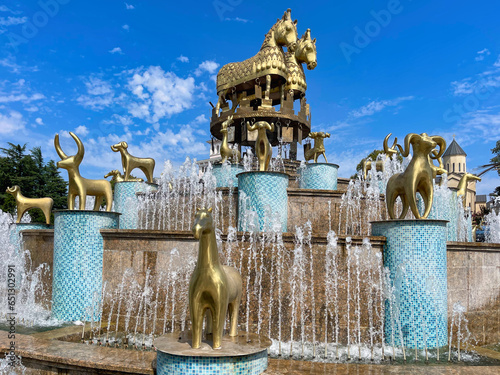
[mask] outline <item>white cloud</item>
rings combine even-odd
[[[11,134],[19,131],[25,128],[25,121],[23,118],[22,114],[16,111],[10,111],[9,114],[4,114],[0,113],[0,134],[5,135]]]
[[[123,53],[120,47],[116,47],[108,51],[109,53],[113,54],[117,53],[119,54],[123,54]]]
[[[201,76],[204,72],[208,72],[210,74],[214,74],[220,65],[214,61],[210,60],[206,60],[201,63],[195,71],[194,74],[197,76]]]
[[[237,17],[233,18],[226,18],[223,20],[228,21],[233,21],[245,23],[249,22],[249,20]]]
[[[19,14],[23,12],[20,11],[14,11],[9,8],[8,7],[4,5],[0,5],[0,12],[8,12],[14,14]]]
[[[135,6],[127,3],[125,3],[125,6],[127,10],[131,10],[135,9]]]
[[[194,124],[198,124],[207,123],[208,121],[208,120],[205,115],[206,114],[202,114],[198,116],[197,116],[192,123]]]
[[[500,67],[500,55],[499,55],[495,63],[494,64],[495,67]]]
[[[128,24],[124,24],[122,27],[124,30],[129,31],[130,28]]]
[[[82,95],[77,98],[77,102],[84,106],[90,108],[94,110],[99,110],[109,106],[113,103],[114,95],[115,94],[110,83],[103,80],[95,75],[91,75],[85,83],[87,91],[87,95]]]
[[[0,27],[5,27],[22,24],[26,23],[28,19],[27,17],[15,17],[9,16],[7,17],[0,17]]]
[[[36,124],[40,125],[44,125],[42,118],[39,117],[35,119]]]
[[[393,107],[404,101],[412,100],[415,97],[411,96],[404,97],[400,97],[395,99],[389,100],[373,101],[357,110],[351,111],[350,115],[355,118],[370,116],[376,113],[381,111],[387,107]]]
[[[148,122],[155,123],[161,119],[181,112],[191,107],[195,88],[195,82],[193,78],[189,77],[185,79],[178,77],[174,72],[165,72],[160,66],[151,66],[147,69],[138,69],[133,76],[128,82],[128,87],[139,101],[129,104],[129,112],[135,117],[143,119]]]
[[[185,56],[181,55],[178,58],[177,56],[177,60],[179,60],[181,62],[185,63],[189,62],[189,58]]]
[[[20,70],[21,66],[16,63],[12,57],[5,57],[7,58],[0,59],[0,66],[7,67],[5,68],[10,68],[13,73],[18,73]]]
[[[29,103],[33,101],[44,99],[46,97],[42,94],[36,93],[30,96],[29,96],[25,94],[16,94],[4,95],[0,96],[0,103],[19,102],[25,103],[25,104]]]
[[[459,96],[468,95],[474,93],[481,93],[485,91],[492,91],[500,86],[500,54],[498,58],[493,67],[486,70],[480,73],[473,77],[467,77],[461,80],[451,82],[452,89],[455,96]]]
[[[490,55],[492,53],[486,48],[485,48],[482,50],[477,52],[477,56],[475,58],[476,61],[481,61],[485,59],[485,57]]]
[[[75,130],[75,132],[77,135],[84,136],[88,135],[89,131],[87,127],[83,125],[79,125]]]

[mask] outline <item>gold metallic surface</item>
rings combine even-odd
[[[317,65],[316,39],[311,39],[310,28],[305,33],[298,41],[294,50],[292,51],[288,50],[285,54],[287,69],[287,82],[285,86],[285,92],[292,90],[294,98],[301,97],[305,94],[307,87],[304,71],[302,66],[302,62],[306,64],[308,70],[313,70]]]
[[[323,155],[327,164],[328,161],[325,152],[324,142],[324,138],[329,138],[331,134],[323,132],[309,132],[309,137],[314,140],[314,147],[310,149],[305,152],[305,158],[307,163],[312,158],[316,164],[317,160],[320,155]]]
[[[68,209],[73,211],[76,196],[79,196],[79,209],[85,211],[86,195],[95,196],[94,210],[98,211],[103,199],[106,198],[106,211],[111,211],[113,199],[112,191],[110,182],[106,180],[92,180],[84,178],[80,175],[79,166],[83,159],[85,150],[82,142],[74,133],[70,132],[78,147],[77,155],[67,156],[60,147],[58,134],[55,135],[54,144],[61,161],[57,162],[57,167],[67,169],[69,178],[68,195]]]
[[[233,116],[229,116],[222,124],[221,132],[223,137],[222,142],[220,149],[220,153],[222,158],[222,163],[225,163],[229,158],[234,163],[239,163],[241,159],[241,154],[239,150],[230,148],[228,144],[228,126],[232,124],[233,120],[232,121]]]
[[[108,177],[112,176],[112,177],[111,181],[120,182],[128,181],[131,182],[141,182],[145,181],[141,178],[137,178],[129,177],[129,179],[127,180],[125,180],[124,175],[117,170],[112,170],[104,176],[104,178],[108,178]]]
[[[141,170],[145,175],[148,183],[153,183],[153,173],[155,165],[155,160],[151,158],[143,158],[135,157],[129,154],[127,150],[128,144],[124,141],[117,144],[111,146],[112,151],[116,152],[120,152],[124,174],[124,181],[134,181],[130,179],[130,174],[132,170],[137,168]]]
[[[484,222],[482,217],[480,221],[480,222],[472,225],[472,241],[475,242],[476,242],[477,238],[476,236],[477,230],[483,230],[483,226]]]
[[[440,159],[446,148],[446,142],[441,136],[428,136],[425,132],[420,135],[414,133],[410,133],[405,137],[404,144],[404,150],[398,143],[397,145],[403,157],[408,157],[411,145],[413,149],[413,156],[411,161],[405,171],[401,173],[393,175],[389,180],[387,184],[386,195],[386,201],[389,217],[395,220],[394,207],[396,199],[400,197],[403,204],[403,208],[399,218],[404,219],[410,208],[416,219],[424,219],[428,217],[433,203],[433,179],[436,175],[436,167],[432,164],[432,160]],[[425,205],[424,215],[420,215],[417,205],[417,200],[416,195],[419,192]],[[437,154],[432,152],[439,145],[439,150]]]
[[[251,125],[250,122],[247,122],[247,128],[249,131],[253,131],[257,130],[258,132],[255,148],[256,153],[259,163],[259,171],[268,171],[269,166],[272,155],[272,148],[267,136],[267,130],[273,133],[274,129],[274,123],[269,124],[268,122],[264,121],[260,121]]]
[[[467,186],[470,180],[471,181],[481,181],[481,178],[473,174],[465,172],[461,178],[457,187],[457,197],[458,197],[462,196],[463,204],[464,208],[465,206],[467,191]]]
[[[207,209],[198,209],[192,230],[195,238],[199,240],[199,248],[198,259],[189,284],[189,304],[192,323],[192,348],[197,349],[201,345],[203,321],[206,309],[211,323],[213,338],[213,350],[221,347],[224,325],[228,309],[230,316],[230,336],[237,336],[238,315],[242,292],[242,282],[241,277],[236,268],[222,265],[220,263],[211,208]]]
[[[388,158],[397,153],[396,147],[397,141],[397,136],[395,139],[393,145],[389,148],[387,143],[390,136],[390,134],[385,137],[383,145],[385,156],[384,160],[379,159],[374,161],[368,159],[364,160],[363,165],[363,176],[366,181],[368,175],[368,171],[370,170],[374,164],[377,172],[383,172],[385,163]]]
[[[12,187],[7,187],[6,192],[10,194],[15,198],[17,210],[17,218],[16,223],[20,223],[22,217],[25,212],[30,209],[35,208],[39,208],[43,212],[46,219],[46,224],[49,225],[50,223],[51,210],[53,205],[53,199],[49,197],[41,198],[28,198],[22,195],[21,191],[19,186],[16,185]]]

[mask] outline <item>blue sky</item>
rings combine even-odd
[[[500,138],[500,3],[489,1],[444,1],[410,0],[332,2],[220,0],[212,1],[154,1],[8,0],[0,4],[0,146],[5,147],[7,142],[28,143],[28,147],[41,146],[45,157],[58,160],[53,145],[54,133],[62,133],[61,144],[68,155],[77,149],[67,132],[75,131],[86,145],[86,154],[81,167],[82,175],[98,179],[111,169],[121,168],[119,155],[112,152],[108,146],[126,139],[133,155],[154,157],[158,163],[155,175],[159,175],[165,160],[181,163],[188,156],[200,160],[208,157],[210,102],[216,101],[214,76],[223,64],[247,59],[257,53],[267,31],[289,6],[292,10],[292,18],[298,18],[299,37],[308,27],[317,41],[318,67],[306,73],[308,84],[307,99],[311,106],[313,131],[330,131],[332,137],[325,142],[329,161],[340,164],[339,176],[350,177],[358,161],[375,148],[381,148],[383,138],[390,132],[402,139],[409,132],[443,135],[449,144],[453,134],[468,155],[468,170],[487,163],[492,156],[490,150]],[[500,184],[500,179],[492,171],[477,185],[479,193],[487,194]]]

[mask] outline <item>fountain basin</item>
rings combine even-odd
[[[242,172],[244,172],[244,167],[240,165],[236,164],[218,164],[213,166],[212,173],[216,179],[216,188],[231,187],[238,187],[238,179],[237,175]]]
[[[339,166],[337,164],[325,163],[314,163],[310,164],[306,164],[305,167],[298,169],[300,175],[299,180],[299,187],[303,189],[328,190],[337,190],[337,179]]]
[[[180,333],[166,334],[155,340],[154,344],[157,350],[157,375],[173,375],[177,374],[194,375],[201,374],[205,375],[218,374],[224,375],[235,374],[259,375],[267,369],[268,361],[268,349],[271,345],[271,340],[264,336],[245,332],[239,332],[238,336],[232,337],[225,335],[222,340],[222,349],[213,350],[211,341],[202,341],[200,348],[194,350],[191,346],[191,331],[184,331]]]

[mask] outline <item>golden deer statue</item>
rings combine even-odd
[[[117,170],[112,170],[104,176],[104,178],[108,178],[108,177],[112,176],[111,182],[112,181],[118,182],[122,182],[126,181],[124,177],[124,175]],[[141,182],[145,181],[141,178],[137,178],[129,177],[128,181]]]
[[[206,326],[211,326],[213,335],[213,349],[220,349],[226,315],[229,309],[230,321],[229,336],[237,336],[238,315],[242,292],[242,282],[241,277],[236,268],[222,265],[220,263],[211,208],[207,209],[198,209],[192,230],[195,238],[199,240],[199,246],[198,259],[189,284],[189,305],[192,324],[192,348],[199,348],[201,343],[203,319],[208,309],[208,318],[212,322]]]
[[[429,136],[425,133],[420,134],[410,133],[405,137],[404,144],[404,150],[398,143],[397,145],[403,157],[408,157],[411,145],[413,149],[413,157],[410,163],[404,172],[393,175],[389,180],[387,184],[386,195],[386,202],[389,215],[391,219],[395,219],[394,209],[395,201],[400,196],[403,204],[403,209],[399,218],[403,219],[410,208],[416,219],[423,219],[427,218],[432,207],[433,199],[433,180],[436,174],[436,171],[431,159],[435,160],[440,158],[446,149],[446,142],[441,136]],[[425,205],[425,209],[423,215],[418,212],[416,193],[419,192]],[[439,149],[437,154],[431,153],[437,145]]]
[[[314,147],[306,151],[304,155],[307,163],[312,158],[316,164],[317,160],[320,155],[323,155],[327,164],[327,158],[325,152],[326,151],[324,145],[324,139],[330,137],[330,133],[320,132],[309,132],[309,138],[314,139]]]
[[[229,146],[228,141],[228,126],[233,123],[233,116],[229,116],[222,124],[221,132],[223,137],[220,152],[222,159],[222,163],[225,163],[229,158],[234,163],[239,163],[241,159],[241,154],[239,150],[235,149],[234,150]]]
[[[465,172],[461,178],[457,187],[458,189],[457,194],[456,192],[457,196],[458,197],[462,196],[463,204],[464,208],[465,206],[467,191],[467,186],[470,180],[471,181],[481,181],[481,178],[473,174]]]
[[[124,174],[124,181],[134,181],[130,179],[130,174],[132,170],[137,168],[141,170],[145,175],[149,183],[153,183],[153,173],[155,165],[155,160],[151,158],[143,158],[135,157],[129,154],[127,150],[128,146],[126,142],[123,141],[119,143],[111,146],[112,151],[116,152],[120,152]]]
[[[363,162],[363,176],[366,181],[368,175],[368,171],[372,169],[373,165],[375,165],[375,170],[378,172],[383,172],[385,167],[385,161],[393,155],[397,153],[396,147],[397,143],[397,136],[395,139],[393,144],[389,149],[388,144],[388,139],[390,136],[390,134],[385,137],[383,145],[385,156],[384,160],[381,159],[373,161],[369,159],[365,159]]]
[[[267,134],[267,130],[274,132],[274,123],[269,124],[268,122],[264,121],[258,121],[252,125],[247,120],[247,130],[252,131],[258,130],[258,134],[257,139],[255,145],[255,149],[259,162],[259,171],[267,171],[269,167],[270,162],[272,155],[272,147],[268,139]]]
[[[21,191],[19,186],[16,185],[12,187],[7,187],[6,192],[10,194],[15,198],[17,209],[17,219],[16,223],[20,223],[22,217],[24,213],[28,210],[33,208],[37,208],[41,209],[45,216],[46,220],[46,224],[49,225],[50,223],[51,210],[53,205],[53,199],[49,197],[41,198],[28,198],[22,195]]]
[[[75,141],[78,147],[76,155],[68,156],[64,153],[60,146],[58,133],[55,135],[54,144],[61,161],[57,162],[57,167],[67,169],[69,178],[68,197],[68,209],[73,211],[76,196],[79,196],[79,209],[84,211],[87,195],[95,196],[95,201],[93,210],[98,211],[104,197],[106,200],[106,211],[111,211],[113,199],[112,191],[110,182],[106,180],[94,180],[83,178],[80,173],[79,168],[84,156],[85,150],[82,142],[74,133],[70,132],[70,134]]]

